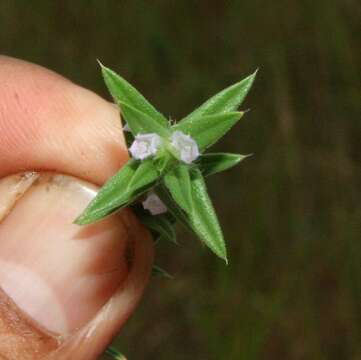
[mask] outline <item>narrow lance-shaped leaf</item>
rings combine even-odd
[[[110,69],[106,67],[99,62],[104,80],[112,96],[119,106],[122,102],[144,113],[158,122],[162,126],[167,129],[169,126],[167,119],[160,113],[146,100],[142,94],[124,79],[120,76]]]
[[[134,193],[137,189],[141,189],[148,184],[152,183],[156,180],[158,176],[158,172],[157,172],[152,159],[148,158],[148,159],[141,161],[139,165],[134,173],[132,177],[129,181],[125,189],[125,192],[130,193]]]
[[[254,81],[257,71],[252,74],[246,78],[237,83],[232,85],[218,93],[212,97],[199,107],[181,121],[181,123],[191,121],[202,116],[234,111],[240,106],[248,93]]]
[[[186,134],[190,135],[197,143],[199,148],[201,151],[212,145],[225,135],[225,133],[229,131],[231,127],[235,125],[242,116],[244,114],[241,112],[229,112],[225,113],[207,116],[202,116],[191,120],[186,122],[182,122],[177,124],[172,128],[175,130],[179,130]]]
[[[167,137],[170,133],[169,129],[159,124],[156,120],[145,113],[140,111],[133,107],[125,103],[120,103],[121,112],[126,120],[129,127],[134,135],[141,133],[157,133],[158,135]]]
[[[251,155],[247,155],[224,153],[210,153],[199,156],[201,157],[196,161],[201,171],[203,176],[207,176],[215,174],[223,171],[233,167]]]
[[[111,346],[106,349],[105,354],[109,356],[113,359],[118,360],[127,360],[125,356],[118,351],[115,347],[114,347]]]
[[[205,244],[217,255],[227,262],[227,258],[226,249],[221,229],[219,225],[218,220],[208,195],[206,187],[200,170],[196,168],[192,168],[190,171],[191,181],[191,190],[192,212],[185,212],[176,205],[165,188],[161,184],[156,188],[156,192],[161,199],[167,206],[169,211],[184,225],[190,230],[196,233]]]
[[[163,182],[170,193],[175,202],[188,214],[192,212],[192,206],[191,187],[189,170],[189,166],[184,164],[180,164],[175,167],[166,173],[163,178]]]
[[[155,182],[157,180],[158,174],[152,163],[151,159],[141,162],[131,159],[126,165],[122,167],[118,173],[108,180],[84,211],[74,222],[80,225],[87,224],[95,222],[111,214],[133,201],[135,197],[148,190]]]
[[[192,225],[189,220],[185,212],[177,204],[173,199],[169,192],[166,188],[165,185],[161,183],[155,188],[155,192],[166,206],[168,210],[176,219],[178,221],[187,229],[192,232],[193,232]]]
[[[191,188],[194,211],[189,216],[192,226],[196,233],[200,238],[214,253],[227,262],[227,255],[226,248],[222,232],[217,217],[210,199],[208,195],[205,183],[202,175],[199,169],[195,168],[191,168]]]

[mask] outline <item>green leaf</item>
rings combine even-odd
[[[174,200],[182,209],[188,213],[192,213],[192,206],[191,187],[189,170],[189,166],[180,163],[165,174],[163,178],[163,182],[166,187],[169,191],[171,195]]]
[[[186,117],[180,122],[186,122],[191,121],[202,116],[234,111],[241,105],[252,85],[256,76],[257,72],[256,70],[254,73],[249,76],[238,83],[234,84],[218,93],[212,97]]]
[[[159,238],[172,242],[177,244],[175,230],[173,225],[169,218],[166,214],[155,215],[151,215],[144,213],[137,215],[141,223],[151,230],[157,234]]]
[[[119,106],[121,103],[126,104],[132,107],[154,119],[156,121],[164,128],[168,128],[169,126],[167,119],[152,106],[140,93],[137,89],[136,89],[124,79],[110,69],[106,67],[99,62],[104,80],[112,96]]]
[[[186,228],[190,231],[193,232],[192,226],[186,214],[177,204],[173,199],[171,195],[167,189],[163,184],[159,184],[154,190],[163,203],[165,204],[168,210],[174,217],[177,221],[178,221]]]
[[[133,107],[125,103],[120,103],[121,111],[128,124],[129,127],[134,135],[141,133],[156,133],[161,136],[168,137],[170,133],[169,129],[159,124],[156,120],[145,113],[140,111]]]
[[[208,154],[201,155],[197,161],[197,163],[203,175],[204,176],[208,176],[228,169],[236,165],[243,160],[252,155],[247,155],[224,153],[210,153]]]
[[[202,175],[199,169],[195,168],[192,168],[190,173],[191,177],[191,189],[194,211],[190,214],[188,214],[194,230],[200,238],[215,254],[227,262],[227,255],[226,248],[222,232],[217,217],[210,199],[208,195],[205,183]]]
[[[151,183],[158,177],[158,173],[153,163],[153,160],[148,158],[149,159],[142,160],[128,183],[126,188],[126,192],[133,193],[136,189],[140,189],[147,185],[147,184]]]
[[[108,180],[84,211],[75,221],[75,223],[80,225],[89,224],[100,220],[127,205],[142,193],[148,190],[154,185],[158,177],[158,173],[152,164],[151,160],[142,162],[132,159],[125,165],[124,165],[118,173]]]
[[[111,346],[106,349],[105,354],[111,357],[116,360],[127,360],[124,355],[119,352],[115,347],[114,347]]]
[[[212,145],[222,137],[229,131],[232,126],[236,124],[238,120],[242,117],[243,113],[241,112],[229,112],[227,113],[223,113],[212,115],[193,118],[191,120],[177,124],[172,128],[175,130],[179,130],[186,134],[190,135],[197,143],[199,148],[201,151]]]
[[[173,279],[174,277],[165,270],[160,267],[156,265],[153,265],[152,270],[152,276],[162,276],[169,279]]]
[[[191,188],[193,207],[193,213],[188,214],[179,207],[168,192],[164,185],[158,185],[154,190],[167,207],[169,212],[190,231],[195,233],[213,252],[227,262],[227,258],[225,244],[223,238],[222,232],[212,205],[208,195],[207,190],[202,175],[198,169],[191,169]]]

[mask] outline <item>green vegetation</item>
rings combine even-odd
[[[131,133],[126,135],[132,143],[129,149],[131,157],[121,169],[103,185],[96,196],[74,222],[79,225],[92,224],[128,206],[141,212],[140,197],[147,193],[156,198],[162,207],[161,213],[144,205],[142,223],[152,231],[156,240],[165,236],[174,243],[175,237],[169,233],[169,229],[177,220],[193,231],[207,247],[228,264],[226,246],[221,228],[216,214],[208,194],[202,171],[206,169],[206,175],[218,172],[237,164],[244,155],[209,153],[204,154],[200,153],[218,141],[236,124],[244,113],[236,112],[247,94],[255,78],[255,74],[225,89],[213,96],[190,114],[176,123],[169,121],[146,100],[143,95],[123,78],[100,63],[102,74],[106,85],[114,100],[119,106],[125,132]],[[214,169],[205,167],[208,159],[212,158]],[[172,218],[155,216],[168,211]],[[161,189],[156,196],[157,188]]]

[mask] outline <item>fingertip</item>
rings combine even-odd
[[[119,109],[92,92],[77,85],[57,74],[40,66],[4,56],[0,56],[0,96],[2,100],[0,104],[0,129],[1,133],[0,142],[0,177],[22,170],[50,170],[73,175],[98,184],[102,183],[118,169],[126,161],[128,156],[122,131]]]

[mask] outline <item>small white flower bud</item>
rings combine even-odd
[[[136,135],[134,140],[129,150],[133,158],[136,159],[142,160],[148,157],[156,154],[161,143],[161,139],[160,136],[154,133],[144,134]]]
[[[191,136],[187,135],[180,131],[175,131],[172,135],[171,140],[174,147],[179,153],[180,157],[182,161],[189,164],[190,163],[194,161],[200,155],[198,146],[196,142]]]
[[[146,200],[142,202],[144,209],[149,210],[152,215],[156,215],[161,214],[167,212],[167,208],[165,205],[155,193],[150,193],[146,199]]]

